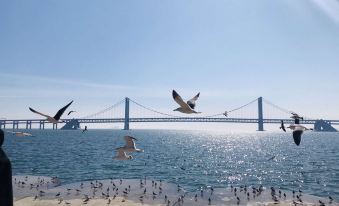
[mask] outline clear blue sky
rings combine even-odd
[[[28,110],[28,105],[48,113],[52,113],[72,99],[76,100],[72,109],[78,110],[78,115],[88,114],[108,106],[127,96],[158,110],[171,113],[176,106],[171,97],[171,90],[176,89],[185,99],[200,91],[201,97],[197,110],[210,114],[223,111],[247,102],[260,95],[281,106],[313,117],[326,118],[339,118],[339,2],[335,0],[262,0],[258,1],[224,0],[201,1],[197,0],[139,1],[123,1],[45,0],[1,0],[0,5],[0,117],[15,118],[39,117]]]

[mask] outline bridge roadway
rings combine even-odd
[[[209,122],[232,123],[258,123],[258,119],[254,118],[218,118],[212,117],[214,118],[194,117],[182,117],[178,118],[174,117],[172,118],[129,118],[129,122],[135,122],[133,123],[142,122]],[[0,120],[0,125],[2,129],[4,125],[15,125],[18,127],[19,124],[26,124],[26,129],[28,124],[30,126],[33,124],[43,124],[50,123],[43,119],[18,119],[16,120]],[[74,119],[80,121],[78,122],[81,123],[124,123],[126,119],[122,118],[113,118],[91,119],[83,119]],[[280,124],[282,119],[263,119],[263,124]],[[302,124],[315,124],[315,120],[303,120],[299,122]],[[339,120],[323,120],[333,125],[339,125]],[[289,119],[283,119],[285,123],[289,124],[293,124],[295,120]],[[62,119],[67,122],[73,120],[73,119]]]

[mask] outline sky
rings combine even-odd
[[[60,107],[74,99],[71,109],[77,111],[77,116],[85,116],[110,106],[127,96],[144,105],[165,113],[178,114],[172,111],[177,106],[170,95],[173,88],[186,100],[201,91],[196,109],[207,115],[229,110],[246,103],[260,96],[282,107],[312,118],[339,119],[339,67],[339,0],[257,0],[253,1],[235,0],[220,0],[202,1],[198,0],[132,1],[128,0],[120,1],[103,0],[99,1],[71,0],[1,0],[0,5],[0,118],[12,119],[19,118],[41,118],[28,110],[29,106],[42,112],[54,114]]]

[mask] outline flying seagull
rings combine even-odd
[[[283,120],[281,120],[281,124],[280,129],[282,129],[285,133],[286,131]]]
[[[86,131],[87,131],[87,126],[85,126],[85,127],[82,131],[82,133]]]
[[[303,120],[303,117],[299,116],[297,113],[293,112],[290,113],[292,114],[291,118],[297,120],[298,119],[299,121],[299,119]]]
[[[135,142],[137,139],[133,137],[129,136],[124,136],[125,144],[125,146],[121,147],[120,148],[127,152],[143,152],[143,150],[139,149],[136,148]]]
[[[288,126],[287,128],[291,129],[293,131],[292,133],[294,141],[297,146],[299,146],[301,141],[301,137],[304,131],[309,130],[314,130],[312,129],[307,128],[304,126],[299,124],[298,125],[299,121],[296,121],[300,119],[295,119],[295,124]]]
[[[48,121],[52,123],[59,123],[64,121],[59,121],[62,115],[65,111],[73,102],[73,99],[71,102],[62,108],[56,113],[54,117],[52,117],[48,115],[41,113],[35,110],[30,107],[29,108],[31,112],[32,110],[32,112],[43,116],[47,118],[47,122]]]
[[[115,149],[117,150],[117,154],[114,158],[114,159],[121,160],[130,160],[134,158],[130,155],[126,155],[126,153],[124,149],[120,147],[120,148]]]
[[[172,92],[173,99],[180,105],[180,107],[172,111],[177,111],[188,114],[197,113],[202,113],[200,112],[196,112],[194,109],[196,104],[195,103],[196,101],[199,97],[200,93],[199,93],[194,97],[185,103],[178,93],[174,90]]]
[[[74,112],[77,112],[72,110],[68,112],[68,116],[69,115]]]

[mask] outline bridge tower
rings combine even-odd
[[[129,130],[129,99],[127,96],[125,99],[125,113],[124,126],[124,130]]]
[[[258,131],[264,131],[263,115],[263,108],[262,101],[262,97],[259,97],[258,100]]]

